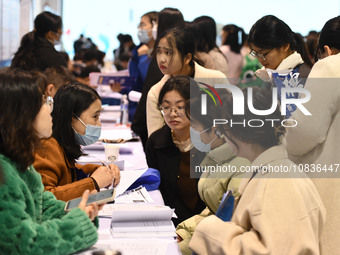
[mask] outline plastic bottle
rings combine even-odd
[[[128,114],[129,114],[128,110],[129,102],[128,103],[127,95],[122,95],[120,106],[121,111],[120,120],[120,124],[124,125],[128,124]]]

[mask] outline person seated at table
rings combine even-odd
[[[32,166],[34,159],[34,150],[42,138],[51,136],[52,131],[51,104],[47,104],[41,88],[47,83],[43,75],[36,73],[28,73],[17,70],[12,70],[0,73],[0,169],[1,173],[0,194],[0,244],[1,254],[30,254],[34,255],[53,254],[70,254],[89,247],[96,243],[98,236],[96,227],[98,222],[96,216],[101,206],[93,205],[85,206],[89,193],[88,191],[84,192],[80,205],[66,213],[64,210],[65,202],[57,200],[53,194],[45,191],[41,181],[41,177]]]
[[[223,117],[220,106],[216,107],[211,97],[207,97],[207,101],[206,105],[208,114],[204,115],[201,114],[201,89],[197,95],[191,93],[190,104],[190,109],[186,108],[187,115],[190,116],[191,126],[191,140],[194,146],[197,150],[207,153],[199,167],[195,167],[199,179],[198,186],[198,192],[202,201],[206,203],[206,208],[200,213],[182,222],[177,226],[176,231],[178,238],[179,246],[183,255],[191,255],[192,252],[188,246],[195,229],[201,220],[208,216],[216,213],[222,199],[223,194],[231,189],[235,198],[239,197],[238,187],[241,181],[242,173],[238,172],[241,167],[247,166],[251,163],[247,159],[235,156],[232,148],[225,141],[225,137],[213,124],[215,119],[222,119]],[[221,96],[225,93],[229,93],[224,89],[216,89],[217,93]],[[236,171],[227,171],[224,169],[230,169],[232,166]]]
[[[50,67],[46,69],[45,68],[44,74],[46,77],[48,84],[45,89],[45,93],[44,91],[45,96],[49,96],[54,97],[54,96],[59,88],[64,85],[74,80],[75,78],[71,72],[66,68],[63,66],[56,66],[54,67]]]
[[[314,185],[304,172],[286,172],[285,167],[293,169],[298,166],[289,160],[287,152],[280,142],[280,138],[285,132],[285,127],[281,125],[284,118],[277,103],[273,112],[266,115],[259,115],[252,113],[245,102],[243,115],[232,114],[235,109],[231,93],[228,97],[222,99],[224,118],[231,121],[226,124],[218,125],[220,132],[225,135],[228,143],[233,149],[236,155],[247,158],[251,163],[250,170],[243,179],[239,187],[240,198],[235,201],[235,208],[230,221],[223,221],[215,215],[209,216],[202,220],[197,226],[188,247],[198,254],[320,254],[320,238],[326,215],[325,208]],[[252,92],[252,100],[254,108],[261,111],[270,109],[273,104],[272,99],[272,91],[253,87]],[[257,123],[264,123],[254,127],[254,118]],[[247,98],[246,89],[243,95]]]
[[[52,137],[42,141],[42,144],[36,150],[34,165],[35,169],[41,174],[45,190],[51,191],[58,199],[65,201],[78,197],[87,189],[92,190],[99,190],[112,184],[117,185],[120,180],[120,173],[118,167],[111,163],[109,167],[91,164],[83,165],[76,164],[76,160],[84,154],[81,147],[95,143],[99,138],[101,131],[101,124],[99,119],[101,108],[101,103],[100,98],[97,92],[89,86],[77,82],[73,82],[60,88],[57,92],[54,98],[54,108],[52,113],[53,123],[53,130]]]
[[[191,159],[200,163],[205,154],[193,149],[190,137],[190,121],[186,115],[185,110],[187,106],[187,102],[190,98],[190,78],[187,76],[178,76],[170,79],[165,83],[160,93],[158,104],[164,118],[166,125],[153,133],[148,140],[146,144],[146,156],[148,167],[159,170],[161,178],[160,188],[165,204],[175,209],[178,219],[172,218],[175,225],[192,216],[201,212],[205,206],[203,202],[200,198],[197,191],[197,179],[190,178],[190,167]]]

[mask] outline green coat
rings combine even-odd
[[[234,172],[213,172],[207,166],[211,166],[215,167],[217,165],[222,167],[235,166],[235,169],[240,170],[240,166],[250,165],[250,162],[246,159],[234,156],[232,150],[229,145],[226,143],[209,152],[203,160],[201,164],[205,172],[203,172],[198,184],[198,191],[201,198],[205,203],[207,207],[199,214],[192,217],[184,221],[177,226],[176,231],[177,234],[182,237],[183,241],[179,243],[180,248],[183,255],[191,254],[192,253],[188,246],[192,235],[199,222],[206,217],[215,213],[221,201],[223,194],[228,190],[232,190],[235,197],[239,197],[238,188],[242,179],[240,172],[232,173]]]
[[[42,183],[40,174],[31,166],[24,172],[19,171],[15,163],[0,153],[0,169],[2,176],[2,182],[0,186],[0,254],[7,254],[69,254],[90,247],[96,242],[98,237],[96,228],[84,211],[77,208],[73,209],[66,214],[64,210],[65,202],[57,200],[51,192],[44,192],[44,187]]]

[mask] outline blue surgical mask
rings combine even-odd
[[[216,140],[217,137],[214,138],[211,142],[207,144],[203,142],[201,138],[201,134],[208,130],[209,128],[204,130],[201,132],[198,131],[191,127],[190,128],[190,133],[191,141],[194,147],[198,150],[202,152],[207,152],[211,151],[211,143]]]
[[[93,143],[97,142],[100,136],[101,132],[101,126],[98,126],[86,124],[78,117],[77,117],[80,122],[86,127],[85,135],[82,135],[78,133],[78,132],[74,130],[75,132],[75,138],[77,143],[84,146],[93,144]]]
[[[147,44],[150,40],[151,38],[148,34],[149,30],[145,30],[139,29],[138,32],[138,37],[141,43]]]

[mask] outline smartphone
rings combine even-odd
[[[93,194],[89,196],[87,201],[87,205],[94,203],[99,204],[101,204],[112,201],[115,199],[115,189],[109,189],[107,190],[101,191],[95,194]],[[73,199],[66,202],[65,209],[63,210],[68,211],[78,206],[82,199],[82,197],[74,199]]]

